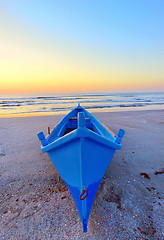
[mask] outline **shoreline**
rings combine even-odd
[[[30,113],[12,114],[0,115],[0,119],[7,118],[20,118],[31,117],[35,117],[52,116],[63,116],[70,112],[71,110],[70,111],[56,112],[57,113],[52,112],[48,112],[42,113],[44,112],[36,113]],[[94,115],[94,114],[99,113],[97,114],[109,113],[114,114],[112,113],[117,113],[134,112],[141,112],[158,111],[164,111],[164,109],[137,109],[129,110],[131,109],[120,110],[120,109],[116,111],[115,110],[111,111],[107,110],[109,111],[94,111],[93,108],[91,112],[90,109],[87,109],[87,111]]]
[[[141,111],[103,112],[92,112],[93,115],[115,133],[121,128],[125,130],[125,135],[122,141],[122,149],[116,152],[100,184],[91,212],[88,225],[88,232],[84,234],[82,231],[82,226],[76,208],[66,187],[49,158],[47,154],[43,154],[40,149],[40,143],[37,137],[37,132],[42,131],[47,135],[47,126],[53,128],[61,119],[63,115],[52,115],[44,116],[0,118],[0,129],[1,133],[0,138],[0,204],[0,226],[2,234],[1,239],[49,239],[124,239],[160,239],[164,238],[164,225],[163,221],[164,215],[164,195],[163,190],[164,174],[154,174],[164,167],[163,159],[164,159],[163,141],[164,131],[164,110],[143,110]]]

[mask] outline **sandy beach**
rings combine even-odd
[[[147,240],[156,239],[164,239],[164,175],[163,171],[164,165],[164,110],[156,110],[144,111],[137,111],[115,112],[93,113],[96,117],[115,133],[121,128],[126,131],[125,135],[122,141],[122,149],[116,152],[109,166],[97,192],[88,223],[88,232],[84,234],[82,230],[82,226],[74,203],[66,187],[47,154],[43,154],[40,149],[40,143],[37,137],[37,132],[42,131],[47,135],[47,126],[53,128],[63,116],[59,115],[22,117],[14,118],[0,118],[0,239],[8,240],[47,239],[97,239],[131,239],[143,239]]]

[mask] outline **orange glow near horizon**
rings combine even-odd
[[[78,59],[76,55],[68,57],[69,54],[65,56],[59,53],[53,56],[52,54],[43,52],[38,52],[34,49],[21,49],[13,48],[16,46],[10,46],[10,48],[5,47],[8,49],[8,58],[2,58],[2,54],[0,57],[0,94],[17,94],[50,93],[61,93],[84,92],[100,92],[123,91],[130,91],[159,90],[164,89],[164,87],[161,69],[157,67],[146,72],[140,65],[140,70],[138,70],[139,63],[136,68],[130,63],[124,62],[121,56],[116,60],[104,55],[104,60],[98,58],[92,59],[92,62],[87,61],[91,53],[87,53],[84,60],[82,56]]]
[[[146,83],[136,81],[132,83],[128,82],[120,81],[115,79],[107,82],[103,81],[103,79],[99,81],[97,81],[94,79],[85,79],[85,80],[79,77],[78,76],[78,80],[72,80],[72,79],[53,81],[45,78],[45,81],[44,79],[32,80],[31,81],[27,79],[22,80],[23,78],[20,80],[14,80],[14,79],[2,82],[1,81],[0,94],[37,94],[48,93],[46,94],[53,93],[73,93],[102,92],[133,91],[163,91],[163,84],[157,86],[153,81],[147,85]]]
[[[62,65],[57,67],[57,71],[52,65],[46,66],[46,64],[42,64],[38,66],[26,65],[22,63],[17,63],[12,64],[6,63],[6,67],[4,63],[0,65],[3,66],[0,72],[0,94],[20,94],[55,93],[92,92],[101,92],[124,91],[142,91],[146,90],[151,91],[158,91],[163,89],[164,85],[161,76],[157,80],[157,75],[155,76],[143,74],[143,73],[136,75],[132,73],[121,72],[107,71],[100,69],[91,70],[85,69],[83,70],[78,66],[75,67],[75,71],[65,65],[62,72]]]

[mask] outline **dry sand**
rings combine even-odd
[[[40,149],[40,143],[37,137],[37,132],[42,130],[46,133],[48,125],[52,128],[58,123],[62,116],[46,116],[11,118],[0,118],[0,239],[19,239],[23,240],[28,239],[96,239],[164,239],[164,173],[153,174],[164,167],[164,111],[145,111],[105,113],[95,113],[94,115],[108,127],[116,133],[122,127],[126,132],[122,142],[123,146],[121,150],[116,152],[114,157],[99,187],[91,212],[88,225],[88,233],[83,234],[81,223],[77,211],[70,195],[66,187],[57,172],[47,154],[43,154]],[[142,175],[139,173],[147,173]]]

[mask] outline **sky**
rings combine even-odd
[[[0,0],[0,94],[64,93],[81,92],[101,92],[124,91],[164,91],[164,0],[82,0],[23,0]]]

